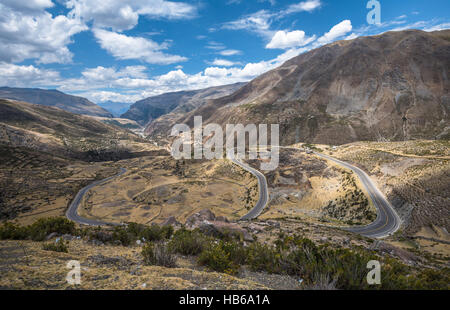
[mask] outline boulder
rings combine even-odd
[[[267,223],[272,226],[276,228],[280,228],[280,226],[281,226],[279,222],[272,220],[268,220]]]
[[[264,226],[263,228],[262,226],[252,223],[248,225],[248,229],[253,233],[258,233],[264,230]]]
[[[224,216],[217,216],[215,220],[216,221],[229,223],[229,220]]]
[[[228,232],[240,234],[243,238],[244,241],[252,242],[255,240],[254,239],[249,232],[245,229],[238,225],[233,223],[228,223],[215,221],[210,223],[212,225],[223,234]]]
[[[161,225],[162,226],[181,226],[181,223],[178,222],[174,216],[171,216],[165,220]]]
[[[53,232],[46,236],[45,240],[49,240],[59,236],[59,234],[55,232]]]
[[[214,221],[215,219],[215,214],[213,213],[208,209],[205,209],[190,216],[186,219],[185,225],[189,228],[193,229],[198,227],[205,221]]]
[[[76,237],[69,234],[65,234],[61,237],[65,240],[68,241],[74,240]]]
[[[206,222],[200,224],[199,227],[198,227],[200,231],[206,235],[214,237],[219,238],[223,237],[223,234],[221,230],[213,224]]]

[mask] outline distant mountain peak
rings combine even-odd
[[[56,107],[73,113],[94,116],[106,117],[110,118],[114,116],[111,113],[85,98],[66,94],[55,89],[26,88],[0,87],[0,98],[16,100],[42,105]]]

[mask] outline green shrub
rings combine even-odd
[[[278,251],[272,247],[255,242],[249,246],[248,251],[247,262],[249,266],[252,271],[265,271],[270,273],[274,273],[281,272],[280,267],[280,255]]]
[[[60,238],[57,242],[53,243],[44,243],[43,245],[43,249],[49,251],[61,252],[68,253],[68,247],[62,238]]]
[[[168,239],[172,236],[173,232],[173,227],[171,226],[165,226],[161,227],[156,225],[151,225],[153,226],[147,227],[141,231],[138,235],[139,239],[145,238],[146,241],[158,241],[166,239]]]
[[[227,250],[231,249],[229,244],[220,240],[220,242],[212,244],[203,250],[198,259],[199,264],[206,266],[212,270],[229,274],[237,274],[239,267],[232,259],[230,254]]]
[[[31,225],[27,227],[28,234],[31,239],[35,241],[43,241],[47,235],[51,233],[66,234],[72,234],[76,231],[75,227],[75,223],[71,221],[66,218],[60,217],[51,217],[49,218],[44,218],[40,219]]]
[[[176,232],[173,236],[172,240],[168,243],[171,251],[184,255],[197,255],[201,253],[206,247],[211,240],[211,239],[207,237],[203,234],[197,230],[190,231],[183,228]]]
[[[113,240],[119,241],[123,246],[129,246],[132,242],[136,241],[136,236],[133,236],[133,234],[129,232],[128,232],[127,228],[125,228],[122,226],[115,226],[113,232]]]
[[[28,238],[26,228],[17,225],[13,223],[8,222],[4,222],[0,228],[0,240],[23,240]]]
[[[169,239],[173,233],[173,227],[168,225],[161,227],[157,225],[146,226],[146,225],[134,223],[128,223],[126,229],[122,227],[120,229],[116,229],[116,236],[124,245],[123,241],[127,245],[134,241],[144,239],[147,241],[160,241],[165,239]]]
[[[43,241],[49,233],[68,234],[72,234],[76,232],[75,223],[65,218],[59,217],[52,217],[43,219],[45,218],[40,219],[31,225],[22,227],[11,223],[4,223],[0,229],[0,239],[6,239],[21,240],[30,239],[36,241]]]
[[[148,242],[142,249],[141,253],[144,259],[144,263],[148,265],[154,265],[166,267],[171,268],[176,267],[176,257],[170,252],[167,244],[163,243],[156,243]]]
[[[238,265],[242,265],[246,264],[247,260],[247,251],[245,247],[239,242],[231,241],[225,242],[227,241],[222,241],[221,244],[222,249],[229,255],[229,257],[234,264]]]

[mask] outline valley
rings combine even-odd
[[[449,87],[450,49],[449,30],[433,31],[406,30],[334,42],[301,54],[248,82],[161,94],[136,101],[119,118],[86,99],[51,90],[1,87],[0,93],[0,289],[68,289],[61,264],[70,258],[81,261],[84,278],[82,289],[372,289],[365,280],[368,260],[380,260],[383,264],[383,289],[448,289],[450,276],[450,198]],[[194,116],[203,116],[204,126],[216,124],[223,128],[228,124],[278,124],[280,129],[279,155],[278,166],[271,171],[259,170],[265,159],[175,159],[171,152],[171,129],[176,123],[193,128]]]

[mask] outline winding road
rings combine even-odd
[[[401,221],[398,215],[391,205],[366,173],[359,168],[337,159],[321,153],[314,152],[314,154],[324,159],[332,161],[339,165],[351,170],[357,175],[377,210],[377,217],[375,221],[369,225],[363,226],[347,227],[342,229],[373,238],[383,238],[393,234],[399,229]],[[93,182],[79,191],[70,205],[66,213],[67,218],[80,224],[94,226],[100,226],[111,225],[116,226],[121,224],[116,223],[112,223],[91,219],[81,217],[78,213],[78,208],[85,194],[94,187],[105,183],[124,174],[127,170],[122,167],[119,173],[105,179]],[[263,211],[269,201],[269,194],[267,180],[264,174],[257,170],[249,166],[234,156],[229,156],[230,160],[235,164],[241,167],[256,177],[258,181],[259,193],[259,198],[255,206],[245,215],[240,220],[249,220],[257,218]],[[281,148],[301,150],[299,148],[289,147],[279,147]]]
[[[258,180],[259,194],[259,198],[256,204],[250,211],[250,212],[243,216],[240,220],[250,220],[258,217],[262,212],[268,202],[268,187],[266,178],[263,173],[245,164],[239,160],[235,158],[231,158],[231,161],[237,165],[238,165],[255,176]]]
[[[351,170],[357,175],[370,197],[370,198],[377,210],[377,217],[375,221],[369,225],[361,226],[347,227],[343,229],[372,238],[383,238],[393,234],[399,229],[401,221],[398,215],[391,205],[366,173],[359,168],[337,159],[320,153],[314,152],[314,154],[320,157],[334,162],[346,168]],[[232,158],[232,162],[238,165],[251,173],[257,177],[259,186],[259,199],[254,208],[247,214],[240,219],[242,220],[248,220],[257,218],[262,212],[268,203],[268,187],[266,178],[261,172],[247,165],[238,159]],[[301,150],[299,148],[291,147],[279,147],[281,148]]]
[[[113,176],[109,177],[105,179],[96,181],[81,189],[77,194],[66,212],[66,216],[68,219],[80,224],[92,226],[104,226],[108,225],[113,226],[117,226],[122,225],[117,223],[110,223],[81,217],[78,213],[78,208],[84,196],[88,191],[94,187],[105,183],[109,181],[114,178],[118,177],[122,175],[127,171],[125,168],[121,168],[120,172]]]
[[[334,162],[344,167],[353,171],[357,175],[371,199],[377,210],[377,217],[375,221],[368,225],[364,226],[360,226],[345,228],[349,231],[373,238],[383,238],[393,234],[399,229],[401,220],[396,212],[390,203],[376,186],[368,175],[364,171],[359,168],[337,159],[320,153],[314,152],[317,156]]]

